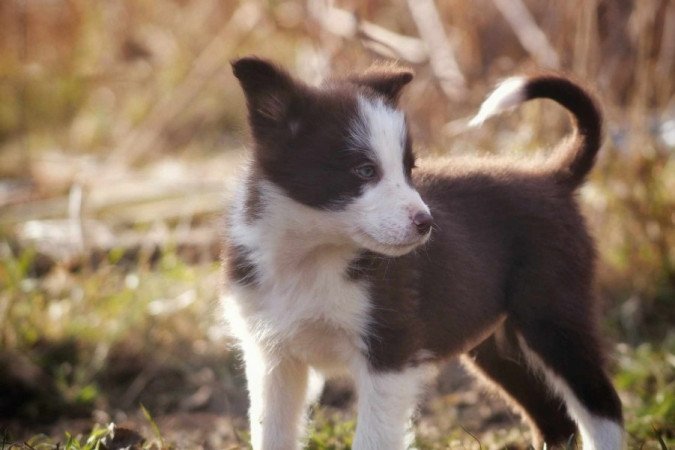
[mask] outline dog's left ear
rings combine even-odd
[[[356,84],[368,87],[384,97],[392,104],[396,105],[401,94],[403,87],[409,83],[413,78],[413,72],[409,69],[393,66],[376,66],[369,69],[362,74],[352,76],[348,79]]]
[[[303,88],[301,83],[292,78],[290,74],[280,67],[268,60],[252,56],[248,56],[231,62],[234,75],[239,81],[246,97],[249,111],[249,120],[254,132],[273,129],[284,126],[292,103],[296,100]]]

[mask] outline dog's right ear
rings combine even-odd
[[[233,73],[240,83],[246,97],[251,124],[254,129],[260,126],[277,124],[285,118],[292,100],[298,93],[299,85],[287,72],[269,61],[256,57],[251,56],[239,59],[232,62]]]
[[[359,85],[368,87],[377,93],[381,95],[390,103],[395,106],[397,103],[403,89],[413,78],[413,72],[409,69],[404,68],[393,65],[386,65],[379,64],[371,67],[363,74],[351,76],[350,81]]]

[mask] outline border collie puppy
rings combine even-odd
[[[574,196],[592,166],[601,141],[601,115],[587,92],[563,77],[551,76],[507,79],[483,104],[475,122],[534,98],[550,98],[571,111],[575,132],[547,160],[538,164],[500,159],[451,160],[417,168],[405,116],[396,106],[401,89],[412,79],[412,72],[391,66],[375,68],[350,78],[329,80],[319,87],[308,86],[267,60],[247,56],[232,63],[246,98],[254,146],[227,217],[224,261],[229,294],[223,297],[227,320],[243,351],[250,401],[251,440],[254,449],[294,449],[301,445],[306,406],[317,397],[324,377],[346,372],[354,378],[358,394],[358,418],[353,449],[399,450],[411,444],[410,423],[420,394],[437,360],[459,355],[484,380],[513,404],[532,427],[535,448],[564,444],[573,434],[580,435],[585,450],[615,450],[623,447],[621,402],[604,371],[593,290],[594,246]]]

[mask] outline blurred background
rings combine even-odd
[[[605,144],[591,178],[579,195],[600,251],[598,291],[604,302],[603,324],[612,354],[610,368],[625,406],[630,448],[665,449],[675,443],[675,3],[668,0],[363,0],[163,0],[1,0],[0,5],[0,449],[10,442],[61,444],[105,437],[112,421],[138,446],[161,448],[238,448],[246,446],[246,398],[241,364],[212,310],[219,288],[219,217],[248,141],[243,97],[228,65],[232,58],[252,54],[273,58],[311,84],[327,76],[365,69],[374,61],[392,59],[414,68],[416,76],[402,98],[419,156],[544,153],[570,130],[564,110],[546,101],[534,102],[470,131],[464,124],[499,79],[541,68],[571,73],[596,93],[604,108],[607,124]],[[420,448],[526,448],[528,432],[502,402],[484,393],[456,364],[449,364],[428,394],[417,422]],[[354,426],[353,395],[347,382],[331,383],[313,414],[309,448],[348,448]]]

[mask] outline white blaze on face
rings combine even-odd
[[[406,134],[405,120],[403,113],[392,108],[380,99],[369,99],[358,97],[359,116],[353,127],[352,136],[355,143],[369,151],[369,155],[375,159],[380,176],[378,181],[366,185],[362,195],[349,204],[345,212],[349,215],[348,225],[352,236],[358,243],[371,250],[393,255],[398,255],[406,253],[426,240],[430,234],[420,235],[412,219],[419,212],[430,213],[428,208],[418,193],[408,182],[405,175],[404,161]]]

